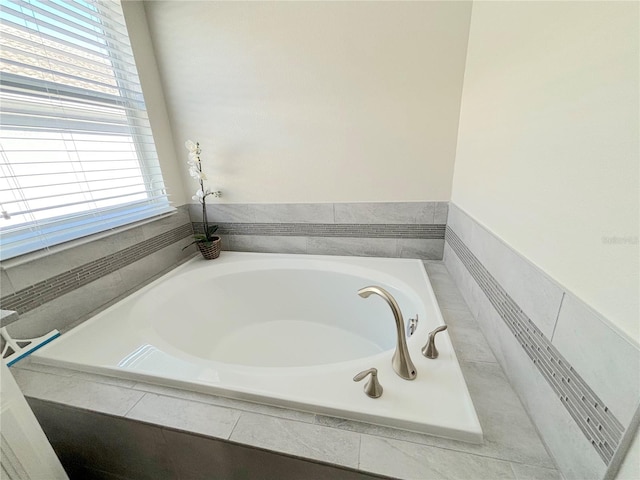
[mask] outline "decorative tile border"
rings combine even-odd
[[[217,223],[219,227],[218,233],[222,235],[292,236],[319,237],[381,238],[435,239],[443,239],[445,235],[445,224],[337,224],[315,223]],[[197,222],[193,224],[194,231],[203,231],[202,222]]]
[[[0,303],[3,309],[13,310],[23,314],[63,295],[124,267],[191,235],[193,230],[191,224],[187,223],[157,236],[80,266],[22,289],[14,293],[0,298]]]
[[[625,430],[620,422],[533,322],[506,292],[450,227],[446,227],[445,240],[456,254],[522,347],[555,392],[564,406],[606,465],[610,463]]]

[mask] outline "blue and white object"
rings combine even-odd
[[[4,346],[2,352],[2,357],[5,361],[7,366],[10,366],[39,348],[43,346],[60,336],[60,332],[55,329],[48,333],[40,337],[27,339],[13,339],[4,326],[0,330],[0,335],[4,341]]]

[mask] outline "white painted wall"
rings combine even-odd
[[[178,156],[186,161],[185,139],[200,141],[205,172],[224,192],[223,202],[440,201],[449,200],[451,187],[471,2],[235,2],[155,1],[144,3],[161,76]],[[195,190],[196,184],[183,173],[185,185]]]
[[[165,97],[159,77],[158,69],[146,19],[143,3],[138,1],[123,1],[122,6],[144,96],[150,123],[166,189],[173,205],[178,206],[188,203],[182,175],[181,165],[176,162],[176,150],[173,143],[172,130],[165,101]],[[191,193],[187,196],[190,200]]]
[[[640,336],[638,292],[639,176],[639,3],[633,2],[474,2],[471,22],[452,195],[452,201],[636,340]]]

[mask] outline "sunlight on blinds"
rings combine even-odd
[[[0,184],[0,250],[4,259],[171,211],[167,197],[120,4],[116,1],[61,1],[12,0],[3,2],[0,12]]]

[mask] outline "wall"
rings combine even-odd
[[[639,175],[638,2],[476,2],[473,8],[452,197],[451,201],[611,321],[618,328],[637,341],[640,337],[638,291]]]
[[[153,48],[142,2],[138,1],[123,1],[122,7],[125,18],[148,114],[157,153],[163,175],[164,183],[168,193],[170,201],[175,205],[182,205],[187,203],[182,174],[181,164],[176,161],[176,149],[173,142],[172,131]]]
[[[441,260],[443,255],[445,226],[448,208],[448,202],[370,202],[366,203],[264,204],[223,204],[207,209],[208,222],[219,225],[217,232],[222,238],[222,246],[224,250],[323,255],[346,255],[413,258]],[[195,231],[203,231],[201,205],[190,205],[190,212]]]
[[[449,201],[450,194],[471,2],[192,2],[152,1],[144,4],[166,97],[178,158],[187,159],[184,141],[189,138],[201,142],[205,172],[212,178],[211,185],[223,189],[222,203],[275,203]],[[197,185],[186,174],[186,164],[183,172],[184,184],[195,190]]]
[[[613,479],[634,437],[640,415],[640,326],[638,322],[639,107],[638,3],[629,2],[474,2],[471,22],[452,195],[445,236],[444,261],[514,387],[566,479]],[[621,478],[637,478],[640,473],[632,452],[621,473]]]
[[[565,477],[570,480],[610,479],[618,467],[636,430],[640,414],[640,347],[613,328],[608,320],[600,315],[456,206],[450,204],[444,251],[444,262],[465,299],[497,358]]]

